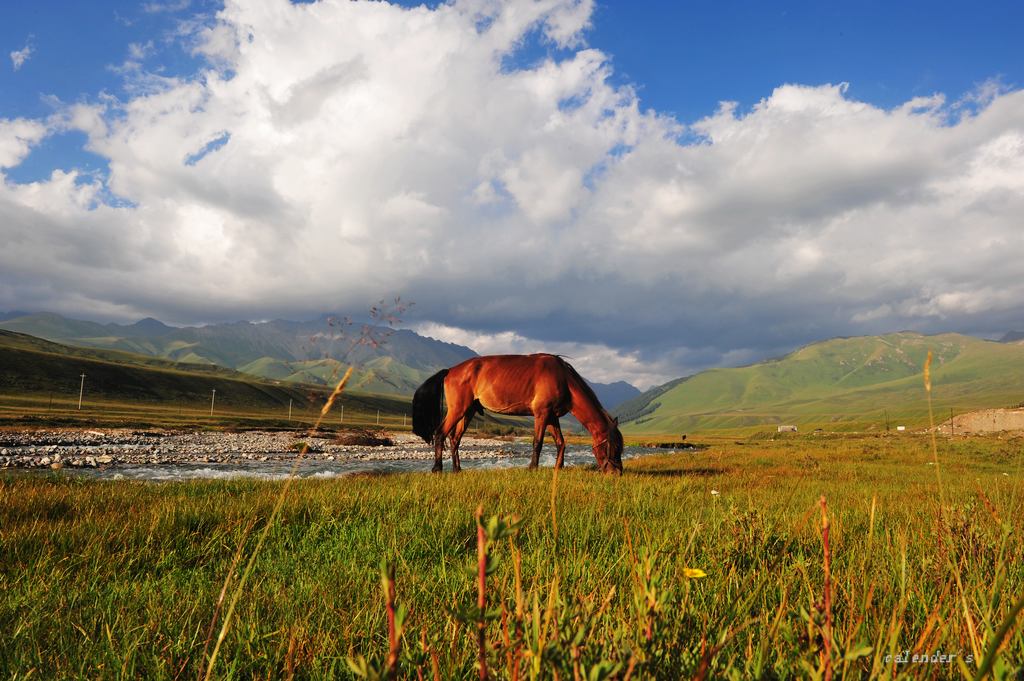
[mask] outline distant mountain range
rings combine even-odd
[[[438,370],[477,355],[471,348],[424,337],[410,330],[350,325],[329,316],[306,322],[279,320],[257,323],[244,321],[195,327],[172,327],[150,317],[131,324],[105,324],[67,318],[57,314],[13,312],[0,315],[0,328],[74,346],[125,351],[180,363],[216,365],[274,381],[323,385],[331,384],[349,365],[356,367],[350,388],[364,392],[409,395],[428,377]],[[591,383],[603,404],[610,409],[641,392],[623,381],[610,384]]]
[[[437,368],[457,363],[475,355],[471,349],[424,337],[407,330],[349,327],[329,317],[305,322],[278,320],[260,323],[240,322],[194,327],[172,327],[150,317],[128,325],[98,323],[67,318],[51,313],[36,313],[13,317],[0,322],[0,328],[70,345],[125,351],[190,364],[214,364],[271,380],[325,385],[351,364],[358,367],[351,388],[367,392],[409,394]]]
[[[1000,342],[1005,343],[1019,343],[1024,342],[1024,331],[1010,331],[1003,336],[1000,340]]]
[[[1024,401],[1024,343],[988,341],[958,334],[924,335],[906,332],[878,336],[833,339],[808,345],[782,358],[743,367],[714,369],[666,383],[623,403],[614,410],[627,431],[678,434],[707,429],[758,428],[773,430],[781,424],[828,428],[884,429],[887,418],[904,420],[909,425],[925,425],[928,421],[928,405],[921,372],[929,349],[933,352],[932,377],[935,420],[946,420],[950,409],[958,411],[1018,405]]]

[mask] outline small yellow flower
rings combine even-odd
[[[684,576],[689,579],[698,579],[703,578],[707,576],[703,570],[695,568],[684,568]]]

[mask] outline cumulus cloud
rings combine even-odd
[[[147,84],[125,101],[97,100],[62,119],[86,131],[89,150],[110,160],[108,179],[58,172],[42,182],[0,185],[0,223],[10,247],[0,252],[0,307],[33,307],[125,317],[150,314],[176,322],[311,315],[327,310],[353,309],[390,292],[415,300],[420,325],[450,340],[465,336],[475,348],[547,349],[585,357],[580,368],[598,381],[627,376],[643,384],[713,364],[744,362],[822,337],[908,328],[996,332],[1020,324],[1024,293],[1019,263],[1024,251],[1024,92],[988,85],[951,105],[939,94],[886,109],[852,99],[843,84],[781,85],[748,110],[729,102],[701,121],[683,122],[643,109],[634,90],[611,83],[611,59],[584,39],[594,6],[585,0],[460,1],[434,8],[401,8],[382,3],[291,3],[284,0],[229,1],[212,22],[192,22],[184,40],[209,66],[191,78],[165,78],[136,69],[132,76]],[[15,166],[42,132],[10,120],[0,126],[0,167]],[[549,57],[525,65],[513,58],[535,36],[552,46]]]

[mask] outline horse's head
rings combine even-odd
[[[602,443],[594,446],[594,453],[599,463],[601,470],[608,473],[615,472],[621,475],[623,471],[622,458],[624,443],[622,435],[618,427],[618,419],[610,419],[608,434]]]

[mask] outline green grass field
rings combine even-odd
[[[298,481],[292,486],[243,587],[212,678],[344,678],[353,676],[350,659],[370,677],[387,666],[388,625],[379,564],[393,564],[395,601],[409,610],[396,658],[399,678],[475,678],[480,651],[493,678],[816,678],[829,665],[836,678],[973,678],[987,658],[997,678],[1010,678],[1024,662],[1024,628],[1010,615],[1024,592],[1024,454],[1021,439],[939,440],[941,494],[929,439],[915,437],[803,436],[767,440],[717,439],[708,449],[630,461],[621,479],[569,468],[558,475],[554,518],[552,512],[553,472],[519,470]],[[216,606],[226,576],[235,575],[224,602],[229,603],[284,483],[225,481],[172,484],[85,481],[69,475],[8,475],[2,478],[0,508],[0,676],[7,678],[201,678],[227,608]],[[518,532],[485,544],[492,563],[485,581],[485,619],[479,612],[477,506],[488,516],[520,517]],[[826,600],[821,496],[827,500],[831,594]],[[954,662],[896,664],[901,652],[955,655]]]

